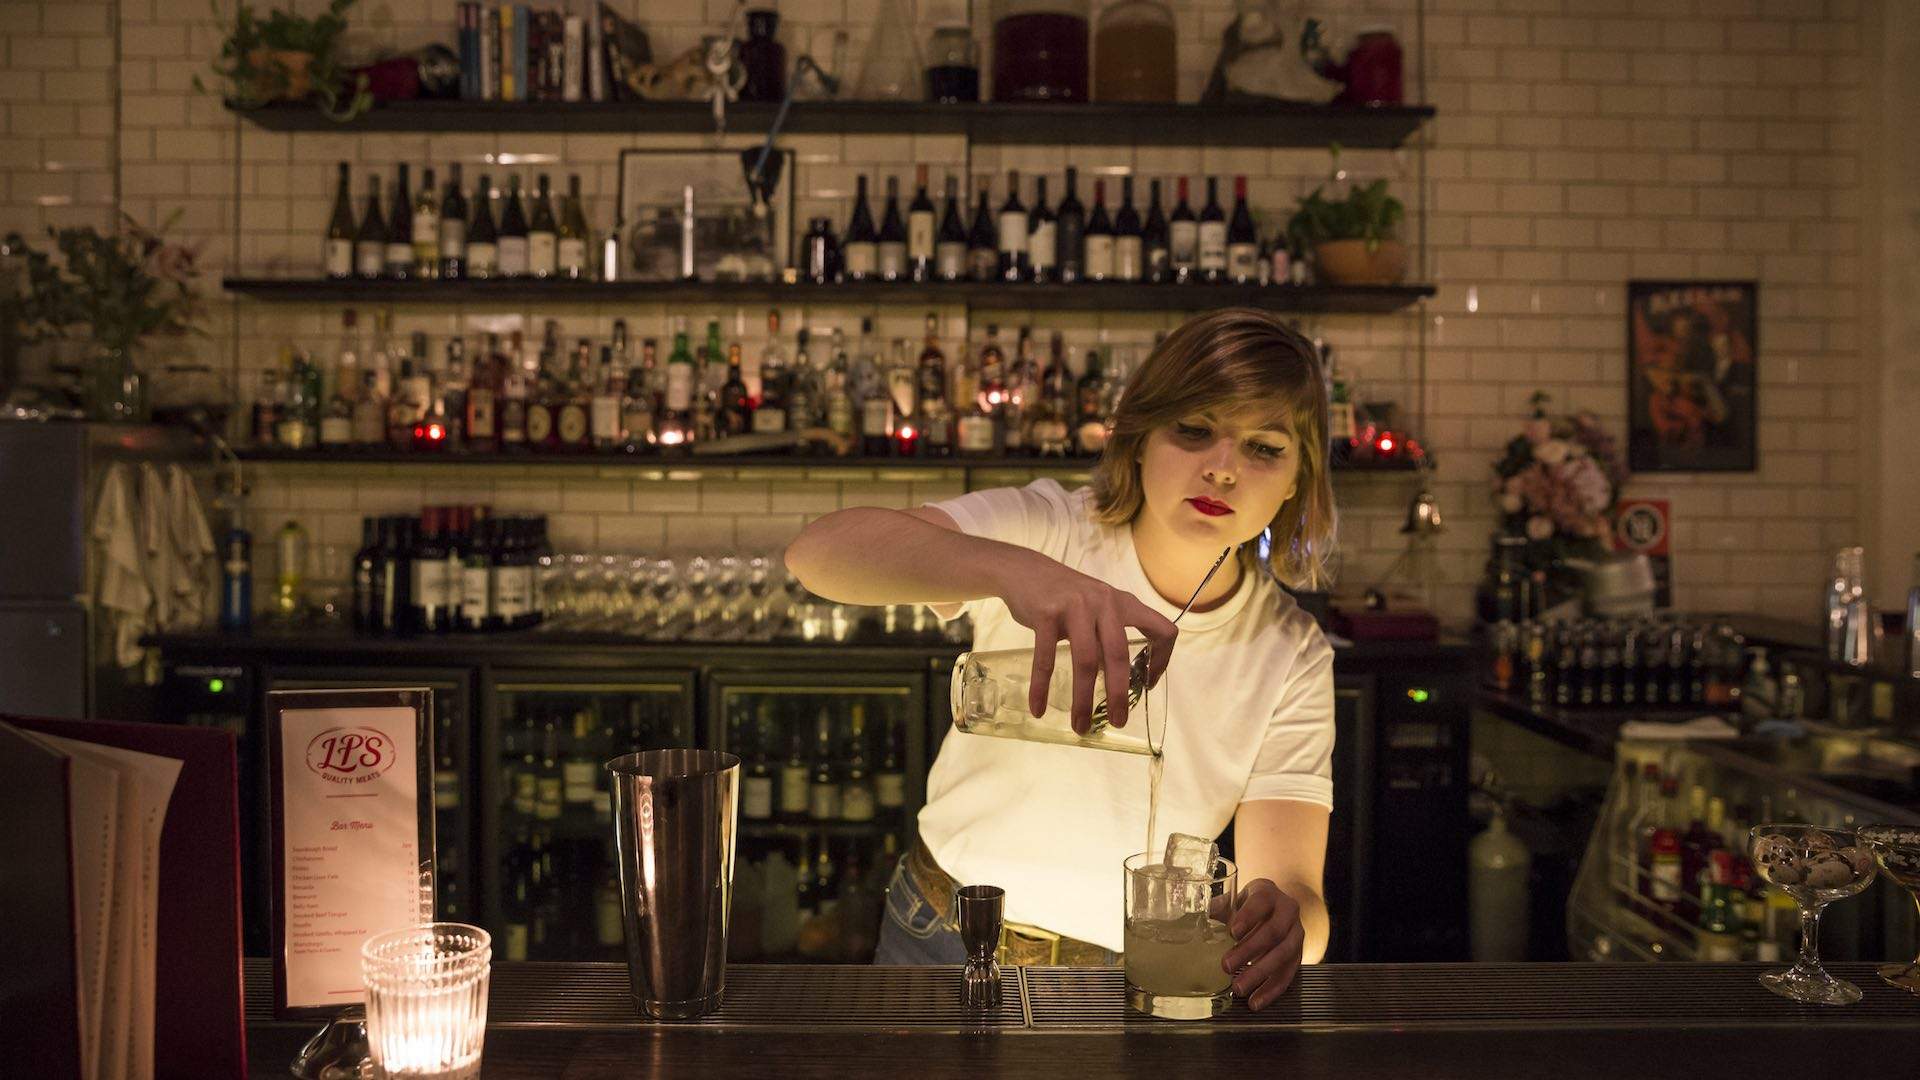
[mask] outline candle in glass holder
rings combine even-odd
[[[368,1044],[377,1076],[401,1080],[468,1080],[479,1075],[485,1027],[491,951],[489,933],[477,927],[454,923],[432,923],[373,936],[362,946],[362,968],[366,994]]]

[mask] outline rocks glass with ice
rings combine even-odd
[[[1164,853],[1140,853],[1124,861],[1125,912],[1123,961],[1130,1008],[1154,1017],[1190,1020],[1206,1019],[1225,1011],[1231,1000],[1230,977],[1223,967],[1223,957],[1235,941],[1228,927],[1237,904],[1237,869],[1231,861],[1219,857],[1213,841],[1174,833]]]
[[[1761,975],[1760,982],[1779,995],[1802,1002],[1835,1005],[1851,1004],[1860,1000],[1861,990],[1852,984],[1832,977],[1821,965],[1818,955],[1818,927],[1821,910],[1831,902],[1856,896],[1872,882],[1876,867],[1870,849],[1851,830],[1822,828],[1803,824],[1761,824],[1750,829],[1751,861],[1762,878],[1791,897],[1800,906],[1801,946],[1798,962],[1789,970]]]

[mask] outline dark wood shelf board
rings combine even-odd
[[[706,468],[741,468],[793,470],[846,469],[879,470],[1053,470],[1088,471],[1097,463],[1097,458],[982,457],[894,458],[799,456],[714,455],[681,454],[676,456],[582,453],[488,453],[484,454],[428,453],[382,450],[297,451],[272,448],[239,449],[236,454],[242,461],[327,466],[380,465],[437,465],[613,467],[695,470]],[[1388,461],[1334,462],[1334,472],[1413,472],[1418,465],[1408,458]]]
[[[1433,106],[1353,107],[1277,102],[1202,104],[934,104],[922,102],[847,102],[797,103],[790,109],[783,131],[793,134],[893,134],[960,135],[985,144],[1130,143],[1157,145],[1311,147],[1395,148],[1435,115]],[[254,125],[276,132],[506,132],[707,135],[715,128],[707,102],[618,102],[584,103],[418,100],[380,104],[349,123],[334,122],[308,103],[285,103],[232,111]],[[778,108],[771,104],[731,104],[727,110],[727,131],[739,134],[764,135]]]
[[[728,303],[903,304],[960,303],[977,310],[1197,311],[1240,305],[1289,312],[1384,314],[1399,311],[1436,294],[1431,284],[1380,286],[1161,285],[1140,283],[1024,284],[970,282],[785,284],[769,282],[616,282],[539,279],[434,281],[229,277],[222,280],[224,289],[253,299],[272,302],[358,302],[446,304],[658,302],[689,301]]]

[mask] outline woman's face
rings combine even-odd
[[[1298,441],[1288,429],[1262,425],[1272,423],[1258,414],[1225,415],[1213,412],[1184,417],[1149,434],[1139,458],[1145,502],[1142,512],[1170,536],[1216,550],[1254,539],[1271,523],[1284,503],[1297,492],[1300,464]]]

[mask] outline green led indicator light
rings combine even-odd
[[[219,678],[212,678],[208,680],[207,687],[211,693],[220,693],[224,691],[225,687],[225,683],[223,679]]]
[[[1431,695],[1427,689],[1421,688],[1415,688],[1407,690],[1407,697],[1416,703],[1425,703],[1430,699]]]

